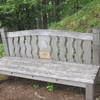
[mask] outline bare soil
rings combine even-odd
[[[0,83],[0,100],[85,100],[85,89],[81,88],[80,88],[69,86],[54,84],[55,88],[55,90],[51,92],[46,89],[46,83],[44,82],[40,82],[40,88],[36,89],[33,88],[33,85],[36,81],[26,79],[11,77],[9,79],[4,82]],[[99,84],[95,87],[97,88],[96,91],[96,97],[99,97],[100,95],[100,86]],[[96,100],[100,100],[100,98],[98,99]]]

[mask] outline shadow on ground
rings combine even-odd
[[[85,100],[85,89],[74,87],[61,85],[55,84],[55,90],[51,92],[48,91],[45,87],[46,87],[46,83],[44,82],[40,82],[40,87],[39,89],[35,89],[32,87],[33,85],[36,81],[26,79],[11,77],[9,79],[2,83],[0,83],[0,100]],[[97,85],[96,88],[97,88],[96,91],[96,96],[99,97],[100,95],[100,85]],[[99,100],[100,100],[100,98],[96,99]]]

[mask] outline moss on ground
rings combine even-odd
[[[83,32],[91,32],[91,29],[94,27],[99,27],[100,29],[100,0],[95,0],[93,1],[92,2],[88,4],[78,12],[73,15],[68,17],[63,17],[65,18],[60,21],[61,22],[51,24],[50,29],[59,29],[63,30],[61,29],[68,30]]]

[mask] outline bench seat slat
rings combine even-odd
[[[71,81],[85,83],[89,83],[93,84],[97,73],[99,69],[99,66],[92,65],[78,64],[74,63],[70,63],[58,61],[47,60],[41,59],[36,60],[32,59],[16,57],[5,57],[1,59],[0,58],[0,73],[2,74],[1,72],[4,71],[12,72],[16,73],[20,73],[25,74],[45,77],[59,79],[67,81]]]

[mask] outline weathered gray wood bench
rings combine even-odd
[[[8,75],[26,78],[51,82],[81,87],[86,88],[86,100],[94,100],[94,91],[96,82],[98,79],[99,74],[100,54],[100,30],[95,29],[94,28],[93,33],[82,33],[70,32],[59,30],[29,30],[13,32],[7,32],[2,29],[1,30],[1,34],[6,54],[6,57],[1,58],[0,61],[0,74]]]

